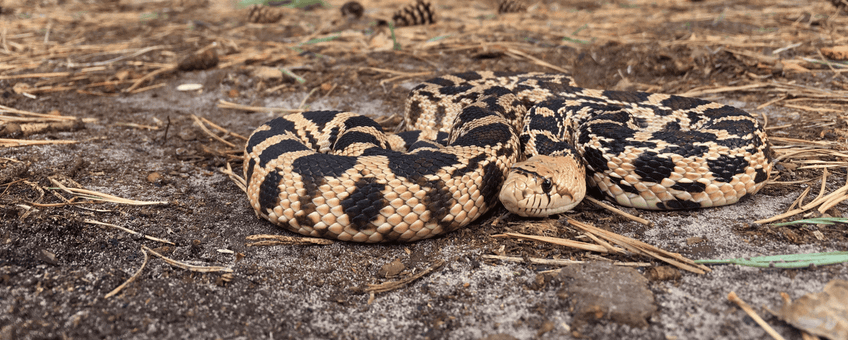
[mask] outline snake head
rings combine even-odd
[[[585,167],[572,157],[556,157],[537,155],[525,161],[513,164],[499,194],[500,201],[512,213],[525,217],[543,217],[568,211],[577,205],[586,194]]]

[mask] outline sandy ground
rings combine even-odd
[[[277,114],[219,108],[219,99],[257,107],[297,108],[304,100],[310,109],[341,109],[376,115],[400,113],[407,90],[428,76],[470,70],[555,71],[532,58],[569,71],[583,86],[684,93],[736,106],[769,120],[770,136],[818,142],[811,147],[845,151],[844,99],[759,106],[784,96],[768,87],[712,92],[702,90],[766,82],[842,93],[845,74],[806,63],[809,72],[783,72],[764,60],[772,50],[792,44],[786,37],[819,37],[781,56],[783,69],[802,56],[815,56],[825,40],[844,43],[845,30],[829,3],[783,2],[541,2],[525,13],[497,15],[492,5],[483,2],[463,7],[437,0],[444,20],[436,25],[397,29],[402,51],[383,50],[369,21],[338,21],[340,3],[310,11],[288,9],[280,24],[246,24],[245,12],[226,2],[195,8],[183,3],[27,3],[2,5],[7,66],[0,77],[1,105],[28,111],[86,118],[83,129],[47,131],[25,137],[34,140],[77,140],[76,144],[0,148],[0,170],[25,167],[0,184],[0,339],[83,338],[390,338],[523,339],[534,338],[759,339],[767,336],[760,327],[726,297],[732,290],[751,305],[785,338],[800,338],[800,332],[763,310],[781,306],[780,291],[794,298],[820,291],[829,280],[848,277],[846,264],[787,270],[723,265],[704,275],[681,271],[679,279],[646,281],[646,271],[665,263],[638,256],[610,256],[541,243],[491,237],[506,232],[586,239],[563,221],[571,217],[696,260],[835,251],[848,249],[848,235],[843,226],[807,224],[788,227],[752,223],[784,212],[807,186],[815,197],[821,185],[821,169],[804,170],[786,159],[776,167],[777,182],[736,205],[696,211],[667,212],[627,211],[652,221],[650,228],[585,202],[570,213],[548,219],[500,218],[505,211],[501,206],[464,230],[410,244],[370,245],[357,244],[248,246],[247,236],[261,234],[293,235],[255,217],[242,191],[220,169],[230,162],[240,173],[240,139],[227,137],[236,149],[210,139],[192,121],[195,114],[243,136]],[[98,45],[105,49],[127,40],[134,49],[165,45],[161,50],[116,61],[85,79],[13,78],[6,75],[70,70],[87,75],[67,62],[89,63],[134,53],[130,50],[100,54],[75,50],[68,56],[40,56],[28,70],[18,61],[37,47],[15,53],[16,45],[39,40],[52,19],[57,46]],[[85,84],[116,79],[123,69],[136,80],[156,69],[144,65],[172,63],[215,42],[220,68],[165,72],[142,85],[155,87],[136,93],[124,92],[133,82],[92,90]],[[64,205],[52,180],[135,200],[168,202],[161,205],[90,204]],[[232,273],[188,271],[151,257],[136,279],[113,297],[105,296],[135,274],[145,260],[142,246],[195,266],[224,266]],[[492,260],[489,255],[589,261],[565,267]],[[353,38],[293,52],[288,44],[348,31]],[[260,78],[255,71],[263,66],[288,67],[308,80],[303,85],[288,78]],[[370,17],[389,17],[401,2],[363,2]],[[410,278],[424,271],[424,276],[393,291],[369,294],[369,285]],[[845,184],[845,166],[830,169],[825,188],[828,193]],[[465,32],[464,40],[432,47],[427,41],[447,31]],[[88,222],[94,220],[173,242],[168,244]],[[848,217],[844,202],[825,212],[830,216]],[[639,267],[609,266],[610,261],[648,263]],[[203,90],[176,91],[181,84],[203,84]],[[62,20],[88,8],[72,25]],[[68,87],[72,90],[38,92],[46,86]],[[238,59],[252,47],[253,59]],[[777,149],[793,146],[778,138]],[[760,57],[727,51],[743,50]],[[710,40],[724,35],[725,43]]]

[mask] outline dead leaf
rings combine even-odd
[[[839,339],[844,340],[848,339],[848,281],[835,279],[827,284],[821,293],[808,294],[792,302],[785,304],[775,315],[792,325],[809,333],[830,338],[835,340]]]

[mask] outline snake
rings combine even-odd
[[[587,89],[579,87],[569,75],[531,72],[519,73],[480,71],[444,75],[423,82],[410,90],[399,131],[388,131],[370,117],[346,111],[311,111],[287,114],[262,124],[249,137],[244,150],[244,171],[248,200],[258,216],[288,230],[308,236],[367,243],[416,241],[463,228],[501,203],[510,213],[525,217],[542,217],[570,212],[592,189],[621,206],[652,210],[696,209],[732,204],[759,191],[768,180],[772,165],[766,130],[754,116],[738,108],[700,99],[657,93]]]

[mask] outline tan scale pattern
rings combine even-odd
[[[510,108],[513,102],[538,103],[557,98],[564,99],[563,106],[555,110],[537,107],[536,115],[559,117],[555,127],[529,131],[530,139],[525,146],[529,160],[494,156],[500,151],[517,149],[517,135],[507,143],[491,147],[445,146],[439,151],[455,155],[461,162],[421,177],[427,181],[439,180],[447,189],[445,216],[437,220],[427,206],[438,194],[434,189],[393,173],[385,156],[362,156],[363,151],[374,146],[369,143],[355,143],[335,153],[355,156],[356,164],[339,176],[303,179],[292,169],[292,162],[316,151],[300,150],[283,153],[260,167],[263,150],[286,140],[297,140],[321,152],[331,152],[333,146],[327,130],[296,114],[287,117],[295,126],[295,131],[270,136],[246,152],[246,159],[256,161],[248,185],[248,198],[259,215],[291,230],[306,235],[361,242],[412,241],[430,237],[467,225],[489,209],[481,191],[486,174],[482,167],[459,176],[452,175],[476,156],[488,155],[485,163],[492,163],[504,173],[512,169],[500,193],[500,199],[511,212],[524,216],[542,216],[564,212],[580,202],[585,193],[585,184],[596,186],[619,204],[644,209],[670,209],[669,202],[683,202],[688,207],[709,207],[731,204],[763,187],[771,168],[766,133],[755,119],[741,111],[717,118],[704,118],[708,111],[727,109],[721,104],[705,102],[688,107],[672,109],[663,105],[670,95],[646,94],[643,101],[634,102],[606,97],[605,91],[577,88],[569,76],[533,73],[506,76],[488,71],[444,76],[440,80],[473,87],[460,93],[442,94],[441,86],[429,81],[413,90],[407,101],[404,129],[425,131],[422,136],[433,138],[438,130],[450,132],[449,143],[476,128],[506,122],[518,133],[527,121],[526,107]],[[366,228],[356,227],[340,203],[352,195],[358,183],[365,179],[386,186],[379,194],[385,204]],[[464,122],[457,119],[458,112],[468,105],[485,106],[479,97],[494,85],[510,89],[513,94],[497,98],[497,103],[507,108],[508,115],[515,115],[511,121],[490,117]],[[680,147],[683,141],[657,139],[653,133],[664,131],[668,124],[678,124],[681,132],[698,131],[711,137],[693,144],[707,149],[702,154],[685,156],[664,151],[671,147]],[[664,178],[642,178],[636,165],[641,156],[669,160],[674,168]],[[577,149],[578,155],[563,151],[563,158],[534,154],[539,138],[566,140]],[[272,209],[261,210],[259,189],[271,172],[280,175],[278,201]],[[744,169],[724,183],[708,164],[722,159],[743,160]],[[605,126],[622,126],[634,130],[632,134],[621,137],[627,144],[619,153],[606,146],[618,143],[616,139],[592,131]],[[613,112],[626,112],[632,119],[624,122],[613,119],[592,119],[598,114],[585,105],[589,102],[606,106]],[[404,144],[401,140],[370,127],[353,127],[352,131],[367,132],[396,151]],[[588,169],[582,155],[590,150],[598,151],[605,161],[602,171]],[[704,128],[706,124],[749,125],[755,128],[738,135],[722,128]],[[329,125],[340,126],[355,114],[342,112]],[[718,142],[742,140],[744,144],[731,148]],[[699,187],[704,190],[683,190],[674,187]],[[587,143],[574,144],[582,136],[589,138]],[[318,188],[311,192],[306,186],[307,181]],[[269,130],[264,124],[253,133]],[[308,136],[318,142],[310,146]],[[562,137],[554,131],[567,131]],[[519,85],[527,90],[516,91]]]

